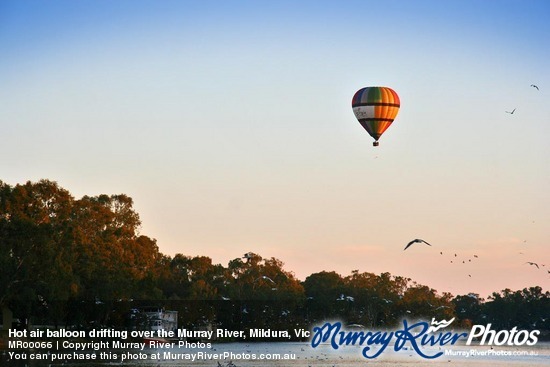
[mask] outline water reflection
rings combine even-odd
[[[128,360],[128,356],[137,357],[141,351],[135,350],[85,351],[80,353],[96,354],[96,358],[117,354],[117,358],[100,361],[81,360],[77,361],[68,359],[52,361],[50,357],[42,360],[32,359],[29,351],[12,351],[12,357],[18,355],[19,359],[10,359],[9,350],[3,350],[0,354],[0,367],[58,367],[81,366],[94,367],[117,366],[161,367],[184,366],[236,367],[255,366],[276,366],[305,367],[313,365],[349,367],[364,366],[367,362],[361,355],[361,347],[347,346],[335,351],[326,344],[314,349],[307,343],[223,343],[212,344],[210,348],[185,348],[181,347],[154,349],[147,349],[142,353],[146,355],[146,360],[134,359]],[[497,365],[502,366],[547,366],[550,360],[550,342],[540,342],[535,346],[527,348],[505,347],[490,349],[489,347],[453,346],[451,351],[436,360],[443,362],[457,362],[461,366],[471,366],[480,367]],[[402,363],[408,367],[425,366],[427,361],[410,351],[403,351],[399,353],[388,352],[376,360],[376,364],[381,367],[398,365]],[[466,356],[467,352],[475,350],[476,356]],[[33,357],[45,356],[34,350]],[[119,357],[127,355],[124,361]],[[46,356],[48,351],[42,351]]]

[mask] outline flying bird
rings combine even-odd
[[[505,112],[510,114],[514,114],[514,113],[516,109],[515,107],[511,112],[509,111],[505,111]]]
[[[527,262],[524,264],[534,265],[535,266],[539,269],[540,269],[538,264],[533,262]]]
[[[424,243],[430,246],[432,246],[432,245],[425,241],[421,239],[415,239],[411,241],[406,245],[407,246],[403,249],[405,250],[415,243]]]
[[[267,276],[263,275],[264,276],[261,276],[254,281],[257,281],[261,279],[267,280],[268,281],[274,284],[276,284],[272,279]]]
[[[538,91],[539,89],[539,87],[537,85],[531,84],[531,87],[533,87],[537,89]]]

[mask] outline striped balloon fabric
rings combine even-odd
[[[390,88],[386,87],[365,87],[356,92],[352,100],[352,106],[355,116],[368,133],[375,139],[374,146],[378,146],[378,140],[388,127],[391,125],[398,113],[400,105],[400,100],[396,92]]]

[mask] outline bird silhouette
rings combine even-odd
[[[533,87],[537,89],[538,91],[539,89],[539,87],[537,85],[531,84],[531,87]]]
[[[505,111],[505,112],[510,114],[514,114],[514,113],[516,109],[515,107],[511,112],[509,111]]]
[[[261,276],[254,281],[259,281],[257,280],[263,279],[268,281],[274,284],[276,284],[275,281],[274,281],[270,278],[267,276],[263,275]]]
[[[534,265],[535,266],[539,269],[540,269],[538,264],[533,262],[527,262],[524,264]]]
[[[404,250],[405,250],[415,243],[424,243],[430,246],[432,246],[432,245],[425,241],[421,239],[415,239],[411,241],[405,246]]]

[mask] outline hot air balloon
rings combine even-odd
[[[352,106],[354,114],[363,127],[375,140],[373,146],[379,146],[378,140],[381,136],[392,123],[397,115],[400,105],[400,100],[396,92],[390,88],[386,87],[365,87],[356,92],[352,100]]]

